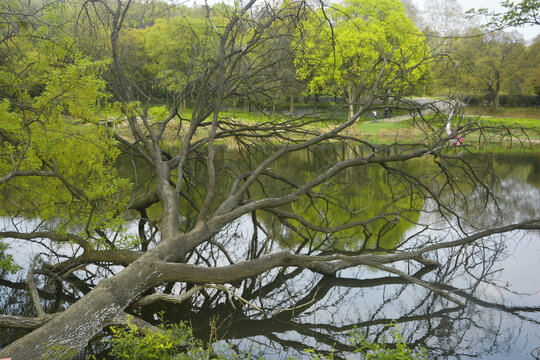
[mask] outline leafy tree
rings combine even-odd
[[[123,206],[125,199],[121,194],[128,184],[117,178],[113,166],[118,152],[111,132],[98,125],[99,105],[107,96],[104,92],[105,83],[98,77],[107,63],[89,60],[79,52],[68,50],[71,42],[67,36],[50,33],[50,28],[46,27],[37,31],[45,40],[37,39],[33,29],[22,29],[7,47],[11,50],[9,57],[5,58],[1,73],[0,83],[4,93],[1,105],[0,141],[2,145],[0,156],[0,184],[4,184],[3,203],[7,208],[3,209],[4,214],[24,203],[26,216],[40,218],[45,221],[56,218],[59,227],[65,229],[87,221],[87,228],[100,226]],[[40,20],[54,22],[56,18],[56,9],[48,8]],[[117,200],[118,206],[112,204]]]
[[[496,109],[498,105],[498,97],[501,90],[509,88],[509,84],[519,71],[519,64],[522,63],[522,56],[524,52],[524,47],[521,43],[513,41],[513,39],[501,33],[497,35],[486,35],[480,38],[478,42],[472,46],[476,47],[473,62],[469,68],[473,74],[474,78],[473,83],[476,83],[476,88],[485,93],[489,99],[493,108]]]
[[[424,38],[406,15],[403,4],[396,0],[386,0],[384,1],[346,1],[343,5],[337,4],[330,8],[316,10],[302,26],[302,30],[296,63],[300,78],[309,80],[308,91],[312,93],[326,92],[336,94],[345,93],[349,107],[349,120],[354,114],[354,105],[361,98],[368,96],[381,77],[388,79],[399,76],[400,82],[392,82],[392,87],[384,89],[378,94],[384,96],[386,92],[401,94],[408,91],[410,85],[418,80],[422,73],[423,67],[419,60],[425,58]]]
[[[525,57],[525,62],[527,74],[527,79],[526,84],[533,93],[540,97],[540,37],[537,37],[533,43],[527,47],[527,51]]]
[[[445,58],[441,58],[439,62],[433,66],[436,82],[441,90],[446,91],[459,91],[463,93],[475,94],[486,98],[491,106],[496,109],[498,105],[498,98],[501,93],[514,93],[523,91],[525,80],[523,74],[526,68],[525,59],[525,46],[510,34],[499,32],[482,35],[477,31],[471,31],[463,37],[454,39],[444,47]]]

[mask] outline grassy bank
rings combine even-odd
[[[496,110],[494,110],[490,107],[484,106],[470,106],[465,109],[465,114],[469,115],[482,116],[491,116],[501,118],[514,118],[535,119],[540,120],[540,108],[532,107],[500,107]]]
[[[386,119],[380,119],[376,124],[368,113],[365,118],[360,118],[358,123],[345,132],[349,135],[357,136],[376,143],[407,142],[421,140],[425,134],[410,119],[398,122],[393,122]],[[504,126],[512,130],[513,137],[505,137],[502,141],[506,142],[510,139],[517,140],[515,136],[524,141],[531,139],[533,143],[540,143],[540,115],[536,109],[526,108],[505,108],[502,113],[510,111],[514,113],[519,113],[520,117],[487,116],[467,115],[461,119],[462,124],[470,122],[477,122],[482,125],[494,127]],[[321,132],[336,126],[346,120],[346,114],[339,113],[335,114],[325,113],[320,109],[306,112],[296,120],[301,122],[321,118],[326,120],[307,124],[306,128]],[[237,110],[234,114],[230,111],[224,111],[220,113],[221,117],[231,119],[247,125],[275,121],[285,120],[284,114],[250,112],[243,110]],[[163,118],[168,112],[166,106],[152,106],[148,112],[150,118]],[[178,134],[177,122],[173,122],[169,127],[169,135]],[[123,134],[127,130],[127,125],[124,121],[115,130]],[[185,109],[180,116],[186,119],[191,118],[191,109]],[[443,129],[444,124],[440,118],[438,123],[432,123],[431,127]],[[467,139],[469,143],[477,142],[479,136],[469,135]],[[436,121],[433,116],[426,116],[426,121]],[[494,129],[490,132],[493,136],[498,130]],[[535,114],[530,117],[521,117],[528,114]],[[493,142],[497,141],[497,136]],[[203,133],[198,135],[205,136]]]

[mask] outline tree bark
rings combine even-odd
[[[290,89],[289,98],[289,105],[290,105],[289,109],[289,113],[293,114],[295,110],[294,97],[294,89],[292,88]]]
[[[356,100],[356,91],[354,91],[353,87],[350,83],[347,87],[347,91],[348,103],[348,120],[352,119],[355,113],[354,110],[354,104]]]

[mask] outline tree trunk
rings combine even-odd
[[[176,261],[184,258],[185,254],[182,245],[194,238],[206,237],[210,229],[201,226],[182,236],[165,240],[120,272],[111,278],[103,280],[90,292],[66,310],[60,313],[44,325],[6,347],[0,351],[0,358],[11,358],[15,360],[52,359],[73,356],[85,347],[90,340],[94,337],[106,326],[121,323],[120,318],[125,318],[124,310],[146,290],[156,285],[163,273],[156,271],[152,271],[154,264],[164,261]]]
[[[149,250],[142,256],[115,276],[101,281],[94,289],[66,310],[60,313],[44,325],[6,347],[0,353],[0,358],[11,358],[15,360],[51,359],[61,356],[68,357],[73,356],[85,347],[89,341],[99,333],[104,327],[119,323],[118,319],[125,317],[124,310],[145,291],[155,285],[157,280],[162,274],[151,269],[155,263],[166,261],[182,261],[186,254],[186,243],[192,243],[192,238],[203,236],[212,230],[205,227],[197,227],[189,233],[178,236],[178,195],[167,182],[168,172],[166,166],[156,166],[158,196],[162,204],[163,213],[161,235],[163,241],[154,248]]]
[[[488,90],[491,101],[491,106],[493,111],[496,111],[498,107],[498,102],[500,87],[500,72],[496,70],[495,70],[493,74],[493,78],[492,78],[490,73],[489,80],[490,80],[488,86],[487,90]]]
[[[495,111],[497,110],[498,106],[499,95],[500,87],[500,73],[501,72],[497,71],[495,73],[495,91],[493,101],[493,107]]]
[[[0,352],[0,358],[10,357],[14,360],[50,359],[62,356],[73,356],[87,345],[88,341],[98,334],[103,328],[117,322],[117,318],[123,314],[123,310],[141,293],[148,288],[152,275],[147,272],[145,261],[137,261],[111,279],[103,280],[89,293],[66,310],[38,329],[11,344]]]
[[[348,114],[348,118],[350,121],[354,115],[354,103],[356,99],[356,94],[351,84],[349,84],[347,88],[348,107],[349,109]]]
[[[233,99],[232,110],[232,117],[235,118],[236,118],[236,112],[238,99],[236,98]]]
[[[289,95],[290,103],[289,113],[293,114],[295,110],[294,99],[294,89],[292,88],[291,87]]]

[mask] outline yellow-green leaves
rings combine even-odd
[[[211,55],[211,46],[206,42],[212,38],[206,38],[207,25],[204,16],[188,16],[169,19],[158,19],[153,26],[143,29],[131,30],[126,36],[132,38],[140,47],[143,52],[144,62],[139,70],[152,82],[162,84],[170,91],[180,92],[198,73],[204,58]]]
[[[96,122],[99,118],[99,108],[95,106],[106,97],[103,91],[105,86],[104,81],[97,76],[106,62],[94,62],[88,59],[80,57],[76,59],[74,63],[64,66],[60,70],[50,73],[45,85],[45,89],[35,101],[35,108],[38,113],[44,114],[52,120],[57,120],[62,115],[69,116],[74,120]]]
[[[328,9],[314,11],[305,21],[301,32],[297,40],[297,53],[295,65],[297,66],[298,76],[308,82],[308,92],[345,93],[351,102],[366,91],[372,91],[377,79],[382,75],[379,81],[379,87],[386,87],[390,90],[395,90],[410,82],[417,81],[421,73],[421,67],[417,68],[424,57],[424,39],[421,33],[407,17],[403,5],[397,0],[348,0],[343,5],[337,4]]]
[[[119,151],[115,143],[113,134],[99,124],[101,103],[105,98],[104,81],[99,77],[106,61],[93,61],[73,51],[67,56],[62,47],[48,43],[38,50],[26,52],[25,56],[10,58],[0,69],[0,81],[14,86],[7,86],[3,95],[9,97],[0,101],[0,177],[13,172],[16,176],[0,187],[1,215],[17,213],[22,216],[39,219],[51,223],[55,230],[62,232],[67,230],[89,232],[106,224],[117,223],[126,206],[129,182],[118,177],[114,167]],[[29,39],[14,39],[24,45]]]

